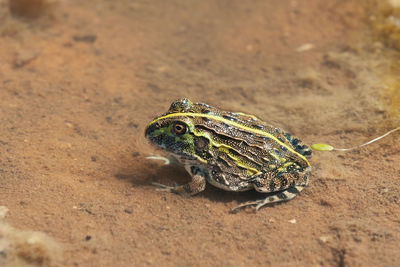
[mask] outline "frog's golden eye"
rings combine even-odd
[[[175,122],[173,125],[173,132],[177,135],[181,135],[186,133],[187,127],[184,123],[180,122]]]

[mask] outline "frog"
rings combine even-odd
[[[232,208],[231,212],[235,213],[241,209],[250,206],[256,211],[265,206],[293,199],[308,185],[311,169],[310,159],[313,151],[298,138],[283,129],[274,126],[252,115],[241,112],[225,111],[204,103],[195,103],[186,98],[182,98],[172,102],[167,112],[154,118],[145,128],[145,137],[152,144],[168,153],[169,157],[185,168],[191,177],[191,181],[185,184],[172,186],[157,183],[153,183],[159,191],[174,193],[184,196],[193,196],[205,190],[207,183],[226,191],[240,192],[254,190],[266,194],[264,198],[244,202]]]

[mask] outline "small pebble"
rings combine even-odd
[[[319,240],[324,243],[328,242],[329,241],[331,237],[327,236],[323,236],[319,237]]]
[[[4,206],[0,206],[0,219],[3,219],[6,215],[9,210],[8,208]]]
[[[14,66],[15,68],[19,68],[24,66],[32,61],[37,58],[40,54],[40,53],[36,51],[27,50],[24,50],[20,51],[16,54],[14,62]]]
[[[128,127],[138,128],[138,124],[133,122],[129,122],[128,125]]]
[[[97,40],[97,36],[92,34],[89,34],[85,35],[77,35],[73,36],[73,40],[76,42],[78,42],[93,43]]]
[[[127,208],[123,210],[125,211],[124,212],[128,214],[132,214],[133,210],[131,208]]]
[[[306,43],[302,45],[297,48],[296,47],[296,52],[303,52],[308,51],[314,48],[314,45],[310,43]]]
[[[73,124],[71,122],[67,121],[65,121],[65,125],[70,128],[74,127],[73,126]]]

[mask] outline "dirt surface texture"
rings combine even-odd
[[[151,183],[182,184],[191,178],[183,169],[145,158],[150,155],[163,154],[148,143],[144,136],[144,128],[154,117],[166,112],[173,100],[184,98],[213,105],[222,109],[249,113],[293,133],[307,143],[327,143],[339,147],[350,147],[368,141],[399,125],[399,87],[395,76],[400,74],[393,62],[399,59],[396,48],[377,38],[371,25],[376,19],[369,2],[356,0],[282,0],[250,1],[228,0],[80,1],[40,1],[31,13],[21,8],[14,2],[11,10],[8,1],[0,0],[0,212],[0,265],[9,266],[334,266],[400,266],[400,145],[398,132],[364,148],[346,152],[314,152],[311,161],[313,171],[309,185],[295,200],[266,207],[256,212],[249,207],[234,215],[228,211],[240,202],[257,199],[264,196],[256,192],[231,193],[207,185],[205,192],[189,198],[157,191]],[[391,14],[387,21],[393,21],[392,31],[400,20]]]

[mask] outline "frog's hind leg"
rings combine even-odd
[[[255,210],[257,211],[262,207],[269,204],[281,202],[290,200],[296,197],[306,186],[307,185],[296,185],[288,188],[282,191],[276,192],[275,192],[271,195],[263,199],[252,201],[245,202],[231,209],[231,212],[235,213],[236,212],[240,209],[249,206],[255,206]]]
[[[265,184],[256,182],[255,189],[259,192],[263,192],[273,194],[263,199],[252,201],[245,202],[233,208],[231,212],[235,213],[240,209],[249,206],[254,206],[256,211],[258,211],[262,207],[269,204],[281,202],[290,200],[296,197],[308,184],[308,172],[305,173],[300,176],[302,177],[295,177],[290,174],[285,175],[285,177],[270,177],[266,179],[261,179],[264,183],[268,181],[270,185],[278,183],[278,179],[280,181],[284,180],[288,181],[292,181],[289,186],[284,187],[275,191],[269,187],[266,187]]]

